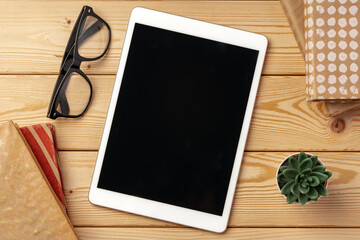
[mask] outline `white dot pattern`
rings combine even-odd
[[[342,29],[338,31],[338,35],[342,38],[346,38],[347,34],[347,32],[343,29]]]
[[[328,71],[331,72],[331,73],[336,71],[337,70],[337,66],[334,64],[332,63],[328,65]]]
[[[340,72],[342,73],[346,73],[347,71],[347,66],[344,64],[340,64],[339,69]],[[346,75],[341,75],[344,76]]]
[[[314,80],[314,76],[312,75],[310,75],[309,79],[308,79],[310,84],[312,84]]]
[[[329,94],[333,94],[337,91],[335,87],[332,86],[328,88],[328,90]]]
[[[352,63],[350,66],[350,70],[353,72],[357,72],[358,70],[358,65],[356,63]]]
[[[354,50],[358,48],[358,43],[355,41],[351,41],[349,45],[349,46]]]
[[[342,40],[341,40],[338,45],[343,51],[347,46],[347,42]]]
[[[333,41],[329,41],[328,44],[328,48],[330,49],[334,49],[336,47],[336,43]]]
[[[322,64],[318,64],[316,67],[317,71],[319,72],[323,72],[325,70],[325,66]]]
[[[338,21],[339,26],[342,28],[344,28],[347,24],[346,18],[340,18]]]
[[[349,25],[352,27],[356,27],[358,25],[358,21],[356,17],[353,17],[349,19]]]
[[[330,17],[332,18],[329,18],[327,22],[329,26],[335,26],[336,22],[335,18],[334,17]]]
[[[358,59],[358,53],[356,52],[351,52],[350,55],[350,59],[354,61]]]
[[[354,94],[358,94],[358,88],[355,86],[353,84],[350,88],[351,93]]]
[[[359,68],[360,64],[359,57],[360,50],[359,45],[359,33],[360,29],[359,22],[359,0],[304,0],[305,29],[306,77],[306,91],[308,100],[313,100],[322,99],[326,100],[347,99],[360,99],[359,88],[360,88],[359,73]]]
[[[345,15],[347,11],[347,10],[344,6],[340,6],[338,9],[338,11],[341,15]]]
[[[317,90],[319,90],[317,91],[321,94],[325,92],[326,90],[325,86],[324,85],[320,85]]]
[[[328,79],[329,84],[335,84],[336,82],[336,76],[334,75],[330,75]]]
[[[351,38],[355,39],[357,37],[358,33],[359,32],[355,29],[351,29],[353,30],[350,30],[349,34]]]
[[[337,56],[336,53],[332,52],[331,52],[329,53],[328,54],[328,61],[333,61],[331,62],[335,61]]]
[[[316,43],[316,47],[319,49],[323,49],[325,46],[325,45],[324,41],[321,40]]]
[[[350,79],[351,83],[356,84],[357,83],[359,79],[359,75],[353,74],[350,76]]]
[[[351,6],[349,9],[350,14],[352,15],[356,15],[358,11],[358,7],[356,6]]]
[[[328,37],[330,38],[334,38],[336,35],[336,31],[334,29],[330,29],[327,33]]]
[[[348,79],[346,75],[341,75],[339,78],[339,82],[344,85],[346,83],[347,79]]]
[[[318,74],[316,78],[317,78],[317,82],[319,83],[323,83],[325,80],[325,76],[321,74]]]
[[[313,36],[313,30],[309,30],[308,32],[308,36],[309,38]]]
[[[331,15],[332,15],[336,12],[336,8],[334,6],[330,6],[327,10],[327,12]]]
[[[342,61],[346,61],[347,57],[347,54],[345,52],[341,52],[339,55],[339,60]]]

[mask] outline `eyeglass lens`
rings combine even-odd
[[[90,86],[84,77],[76,72],[72,72],[72,73],[67,75],[64,83],[67,86],[63,86],[61,90],[60,96],[65,96],[67,101],[68,107],[61,106],[62,103],[58,104],[57,111],[65,115],[77,115],[82,113],[88,104],[91,92]]]
[[[89,15],[83,22],[81,31],[78,36],[79,37],[78,44],[78,51],[81,56],[87,58],[94,58],[98,57],[103,54],[106,50],[107,45],[109,36],[109,29],[100,21],[94,17]]]

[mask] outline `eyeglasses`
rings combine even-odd
[[[102,18],[95,14],[92,8],[85,5],[82,9],[73,29],[67,44],[57,80],[53,92],[48,110],[47,117],[53,119],[60,117],[76,118],[82,116],[86,111],[91,101],[93,93],[92,85],[89,79],[80,68],[82,61],[94,61],[99,59],[105,55],[109,47],[111,35],[111,30],[108,24]]]

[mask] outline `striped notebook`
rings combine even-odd
[[[56,145],[55,132],[54,126],[48,123],[44,123],[46,124],[41,124],[19,128],[24,136],[40,165],[55,193],[65,209],[66,209],[65,199],[64,194],[62,182],[61,174],[58,162],[57,149]]]

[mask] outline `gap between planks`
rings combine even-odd
[[[144,228],[140,229],[124,228],[75,228],[76,231],[81,238],[92,239],[142,239],[175,239],[190,240],[197,239],[197,240],[208,239],[266,239],[270,238],[275,239],[327,239],[357,239],[360,233],[360,229],[334,228],[306,228],[278,228],[274,229],[264,228],[231,228],[220,234],[216,233],[208,232],[196,229],[182,229],[176,228],[168,229],[160,228],[152,229]]]

